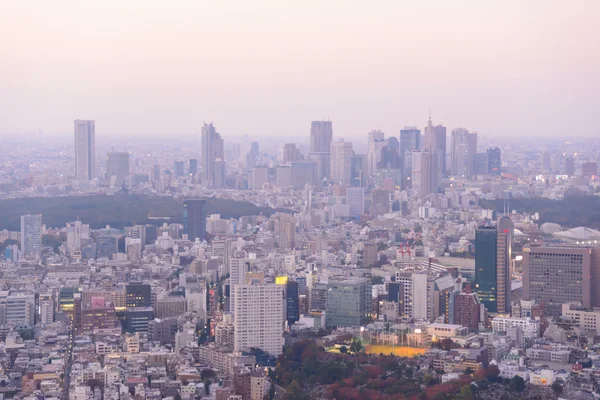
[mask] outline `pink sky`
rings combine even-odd
[[[435,121],[451,127],[462,126],[485,135],[550,135],[554,137],[600,136],[595,118],[600,106],[600,1],[377,1],[148,1],[56,1],[5,1],[0,4],[0,133],[23,133],[40,129],[53,133],[71,134],[74,119],[96,119],[96,135],[166,135],[199,132],[203,120],[213,121],[223,136],[248,134],[253,136],[309,134],[310,120],[328,118],[334,121],[334,136],[362,139],[370,129],[378,128],[395,136],[404,125],[425,126],[429,108]]]

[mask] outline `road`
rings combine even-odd
[[[69,323],[69,330],[68,335],[69,338],[67,352],[67,356],[64,373],[63,387],[63,391],[62,400],[69,400],[69,390],[71,378],[71,371],[73,359],[74,334],[73,319]]]

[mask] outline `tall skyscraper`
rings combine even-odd
[[[286,315],[288,326],[291,326],[293,323],[298,321],[300,317],[299,306],[299,294],[298,283],[294,281],[288,280],[286,284],[286,300],[287,304]]]
[[[358,326],[362,325],[364,318],[370,315],[372,307],[372,293],[370,280],[365,278],[352,278],[350,279],[330,279],[327,286],[326,325],[333,327]]]
[[[284,305],[283,286],[274,284],[270,285],[254,284],[243,284],[233,286],[234,309],[232,310],[234,315],[234,351],[247,351],[251,348],[258,348],[272,355],[277,356],[282,353],[283,341]]]
[[[21,253],[26,258],[36,258],[40,256],[42,247],[42,214],[28,214],[21,216]]]
[[[283,163],[290,163],[296,161],[302,160],[302,155],[297,147],[295,143],[287,143],[284,145],[283,154]]]
[[[480,300],[485,306],[489,312],[496,313],[497,309],[497,257],[498,251],[497,247],[498,241],[498,233],[496,227],[481,227],[476,230],[475,243],[475,290]]]
[[[332,121],[312,121],[310,135],[310,151],[308,159],[317,163],[317,174],[319,181],[323,179],[329,179],[330,175],[330,157],[331,145],[333,138]]]
[[[331,179],[334,183],[340,184],[345,186],[350,184],[351,178],[351,160],[354,153],[352,143],[341,140],[337,140],[331,144],[330,148],[331,150],[331,165],[330,169]]]
[[[424,149],[420,151],[412,151],[412,189],[418,191],[421,196],[425,196],[437,192],[439,183],[439,171],[437,167],[438,158],[435,153],[430,152],[429,149]]]
[[[79,221],[74,221],[67,224],[67,248],[70,254],[73,254],[73,252],[81,250],[82,240],[90,238],[90,226]]]
[[[452,150],[452,166],[451,175],[456,176],[470,176],[473,174],[474,166],[474,157],[477,152],[477,133],[469,133],[465,128],[457,128],[452,131],[452,138],[451,142]]]
[[[296,224],[296,220],[294,216],[289,214],[281,214],[279,220],[279,244],[281,248],[286,249],[291,249],[295,248],[295,238]]]
[[[547,316],[559,317],[562,312],[562,304],[569,302],[579,302],[586,308],[596,307],[600,306],[600,247],[579,247],[575,246],[555,247],[544,246],[532,247],[523,250],[523,300],[534,300],[539,304],[543,304]]]
[[[511,267],[512,245],[514,226],[509,216],[503,216],[498,219],[497,224],[497,246],[496,269],[496,296],[497,312],[501,314],[510,314],[511,310],[511,288],[512,274]]]
[[[440,125],[434,126],[430,116],[428,122],[428,126],[424,130],[424,141],[423,148],[429,148],[431,153],[434,153],[437,158],[438,172],[438,179],[447,175],[446,160],[446,138],[447,134],[446,127]]]
[[[350,185],[356,188],[361,187],[365,187],[366,183],[365,157],[364,155],[363,155],[354,154],[351,158]]]
[[[488,173],[495,175],[501,175],[501,152],[500,148],[496,147],[492,147],[487,150],[488,160]]]
[[[196,159],[190,159],[189,162],[189,168],[188,173],[190,176],[194,176],[197,174],[198,170],[198,160]]]
[[[575,175],[575,160],[573,156],[569,156],[565,158],[565,168],[564,170],[566,175],[570,177]]]
[[[378,165],[381,160],[381,149],[386,145],[385,136],[384,132],[378,130],[374,130],[368,133],[368,138],[367,161],[367,167],[366,172],[369,177],[374,175]]]
[[[80,181],[91,180],[95,178],[95,121],[91,120],[74,120],[74,127],[75,153],[75,178]]]
[[[421,138],[420,131],[415,127],[406,127],[400,131],[400,155],[402,159],[403,175],[402,181],[403,185],[402,184],[403,189],[412,187],[412,152],[421,149]]]
[[[203,241],[206,237],[206,200],[202,199],[184,200],[183,222],[184,228],[184,233],[188,235],[189,240],[193,241],[197,238]]]
[[[106,179],[110,181],[111,185],[113,184],[118,187],[122,186],[126,183],[126,179],[130,173],[129,156],[129,152],[109,152],[106,156]]]
[[[204,123],[201,134],[201,169],[202,167],[201,176],[202,183],[212,187],[214,184],[214,179],[215,163],[217,159],[224,160],[224,144],[223,140],[218,132],[217,133],[212,123],[208,124]]]
[[[320,181],[318,174],[318,167],[316,162],[312,161],[298,161],[296,162],[292,162],[291,167],[291,183],[293,187],[297,190],[304,189],[306,184],[313,186],[319,185]]]

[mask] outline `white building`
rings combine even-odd
[[[492,321],[492,328],[495,333],[506,333],[508,327],[517,326],[521,328],[523,332],[524,336],[532,339],[539,338],[540,334],[540,321],[527,318],[507,317],[495,317]]]
[[[24,258],[35,258],[40,256],[42,247],[42,214],[28,214],[21,216],[21,253]]]
[[[81,245],[82,239],[90,239],[90,226],[79,221],[74,221],[67,223],[67,248],[70,253],[81,250]]]
[[[14,293],[7,296],[6,301],[6,321],[15,325],[34,325],[35,309],[35,300],[33,294]]]
[[[581,329],[592,333],[600,334],[600,311],[587,310],[582,307],[580,303],[567,303],[562,305],[562,317],[576,321]]]
[[[254,347],[259,348],[273,355],[281,355],[283,343],[283,311],[284,301],[282,285],[256,285],[240,284],[233,287],[234,311],[234,347],[237,352]]]

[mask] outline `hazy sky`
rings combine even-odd
[[[435,122],[442,122],[450,128],[462,126],[485,135],[551,135],[557,137],[600,136],[597,120],[600,109],[600,0],[526,1],[306,1],[230,1],[174,0],[32,1],[0,0],[0,134],[23,133],[39,130],[72,136],[73,119],[96,119],[96,135],[169,135],[199,132],[202,121],[212,121],[224,136],[308,135],[311,119],[331,118],[335,137],[364,138],[370,129],[378,128],[395,135],[405,125],[425,126],[430,108]]]

